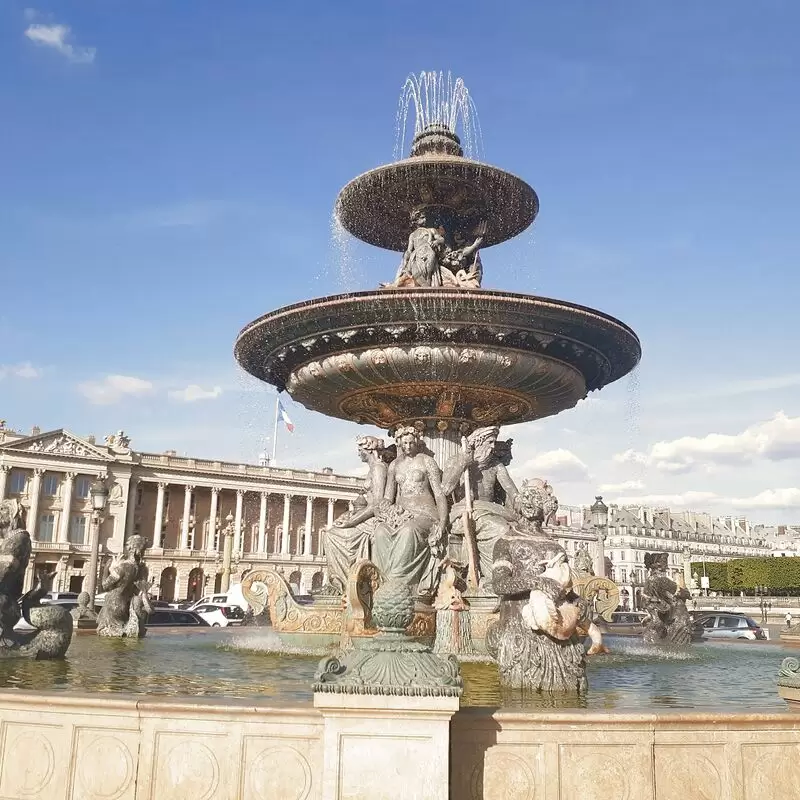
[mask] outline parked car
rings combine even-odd
[[[193,609],[193,612],[202,618],[213,627],[224,627],[230,625],[239,625],[243,622],[245,615],[244,611],[238,606],[228,605],[220,605],[206,604]]]
[[[633,636],[641,636],[644,630],[644,620],[648,615],[643,612],[633,612],[624,611],[620,612],[613,612],[611,623],[601,619],[595,620],[602,633],[606,635]]]
[[[148,616],[147,627],[209,627],[209,623],[197,614],[190,611],[183,611],[164,608],[157,608]]]
[[[767,639],[767,635],[758,623],[744,614],[731,612],[707,614],[698,617],[694,625],[695,636],[704,639],[736,639],[759,640]]]
[[[217,593],[205,596],[199,600],[188,605],[188,610],[195,610],[200,607],[205,605],[224,606],[237,606],[241,608],[244,613],[250,607],[244,599],[239,585],[235,585],[230,591]]]
[[[48,604],[57,601],[73,601],[77,602],[78,593],[74,592],[66,592],[50,591],[43,596],[41,602],[43,604]]]

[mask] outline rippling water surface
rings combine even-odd
[[[0,661],[0,687],[58,691],[136,693],[152,695],[181,695],[253,698],[264,704],[271,701],[309,702],[314,671],[320,654],[299,650],[284,655],[274,652],[280,642],[271,631],[262,629],[233,629],[198,633],[155,633],[139,641],[101,639],[92,635],[76,636],[64,662],[37,662],[20,659]],[[797,652],[774,644],[748,643],[703,643],[679,650],[666,650],[631,639],[611,639],[612,653],[589,660],[590,691],[586,698],[561,700],[502,691],[495,666],[487,663],[466,663],[461,666],[466,686],[461,705],[499,707],[511,709],[584,708],[599,710],[652,711],[669,709],[780,710],[787,708],[777,693],[776,676],[782,659]]]

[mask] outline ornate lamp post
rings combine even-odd
[[[234,528],[233,526],[234,520],[233,514],[229,512],[225,519],[226,525],[223,532],[224,538],[221,587],[221,592],[227,592],[230,586],[231,564],[232,560]]]
[[[596,496],[594,504],[590,507],[591,521],[596,533],[597,546],[596,547],[595,574],[601,577],[605,577],[605,560],[604,543],[607,535],[608,517],[608,508],[603,501],[602,496]]]
[[[91,550],[87,578],[86,590],[90,597],[89,608],[93,607],[96,592],[99,552],[99,542],[100,526],[103,520],[102,515],[106,507],[108,498],[108,489],[103,479],[97,479],[91,484],[90,491],[92,510],[91,535]]]

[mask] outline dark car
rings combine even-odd
[[[209,624],[194,612],[165,608],[157,608],[148,616],[147,627],[209,627]]]
[[[641,636],[644,631],[644,619],[648,616],[643,612],[631,612],[623,611],[621,612],[613,612],[611,621],[608,622],[602,619],[595,619],[596,623],[604,635],[627,636]]]

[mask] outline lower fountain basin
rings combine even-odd
[[[235,357],[246,371],[284,391],[308,408],[333,417],[389,428],[422,419],[446,428],[450,421],[468,426],[513,424],[547,417],[573,406],[588,393],[620,378],[635,367],[641,356],[640,342],[632,330],[614,318],[582,306],[544,298],[486,290],[414,289],[363,292],[327,297],[282,308],[255,320],[240,333],[235,346]]]

